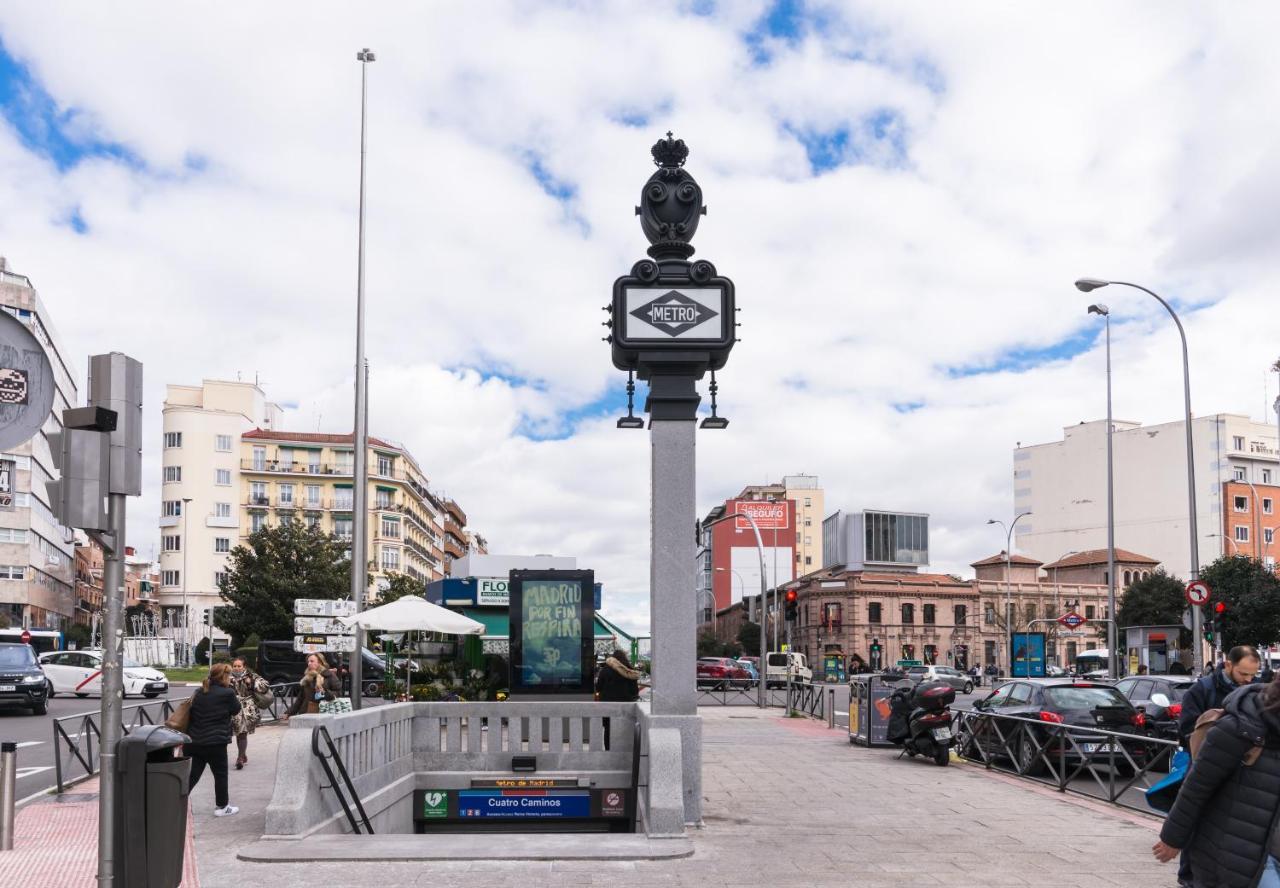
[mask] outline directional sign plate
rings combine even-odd
[[[1058,618],[1058,622],[1062,625],[1073,630],[1087,623],[1087,619],[1076,612],[1071,611]]]
[[[294,617],[295,633],[315,635],[353,635],[355,632],[354,628],[347,627],[336,619],[324,617]]]
[[[1201,606],[1207,603],[1211,594],[1210,588],[1202,581],[1196,581],[1189,582],[1186,587],[1185,594],[1189,603],[1195,606]]]
[[[355,652],[355,636],[317,635],[294,635],[294,650],[301,653],[334,652]]]
[[[331,600],[321,599],[294,599],[294,613],[299,616],[326,617],[353,616],[355,612],[355,605],[353,601],[342,599]]]

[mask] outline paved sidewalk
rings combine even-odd
[[[782,718],[778,710],[704,709],[705,828],[694,832],[695,855],[684,860],[636,862],[554,862],[488,861],[439,863],[346,863],[268,864],[238,861],[235,852],[260,837],[274,776],[274,755],[281,729],[263,726],[251,740],[249,766],[231,774],[232,803],[243,807],[240,816],[213,819],[212,781],[202,781],[191,797],[202,888],[232,888],[268,884],[316,884],[336,888],[390,884],[473,888],[527,888],[558,883],[617,887],[641,884],[698,888],[817,888],[821,886],[1035,886],[1039,888],[1119,886],[1151,888],[1176,884],[1175,869],[1157,864],[1150,855],[1159,821],[992,775],[971,765],[940,767],[922,761],[896,760],[896,752],[849,746],[846,733],[809,720]]]

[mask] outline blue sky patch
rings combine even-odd
[[[1071,359],[1092,349],[1103,332],[1102,325],[1093,325],[1079,331],[1056,343],[1041,347],[1009,349],[987,363],[943,368],[946,375],[953,379],[993,373],[1009,372],[1020,373],[1047,364]]]
[[[783,128],[803,144],[813,174],[818,175],[845,165],[869,165],[890,168],[902,167],[907,161],[907,126],[901,113],[891,108],[880,108],[859,120],[855,126],[843,125],[825,131],[807,130],[788,125]]]
[[[80,208],[77,206],[72,209],[63,221],[67,225],[77,233],[82,235],[88,233],[88,226],[82,216]]]
[[[84,117],[75,109],[62,109],[26,66],[14,58],[0,40],[0,115],[14,130],[25,147],[53,163],[60,172],[66,172],[87,157],[109,158],[138,170],[146,165],[133,151],[119,143],[98,139],[84,123]]]
[[[921,409],[925,406],[924,401],[911,401],[909,402],[898,402],[892,404],[893,409],[900,414],[909,414]]]

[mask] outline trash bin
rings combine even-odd
[[[890,711],[889,700],[894,689],[902,683],[903,679],[892,678],[879,674],[860,674],[850,678],[849,723],[848,733],[850,742],[873,747],[894,745],[887,740]]]
[[[181,757],[181,746],[191,741],[187,735],[160,725],[138,726],[119,740],[117,748],[117,783],[114,808],[115,819],[114,870],[115,885],[131,888],[177,888],[182,879],[188,806],[187,801],[191,760]]]

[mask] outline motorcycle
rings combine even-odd
[[[939,766],[946,766],[950,759],[950,750],[956,741],[952,726],[953,718],[948,707],[955,699],[955,690],[945,683],[937,682],[901,687],[891,694],[887,740],[903,748],[903,754],[912,757],[920,755],[930,758]]]

